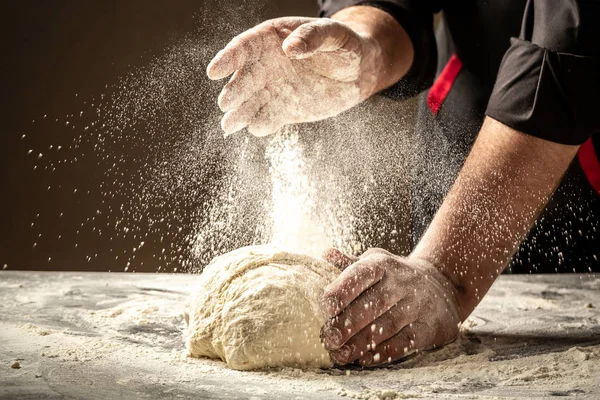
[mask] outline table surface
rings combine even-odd
[[[2,271],[0,279],[0,398],[53,399],[71,398],[126,399],[211,398],[286,399],[290,398],[323,399],[356,398],[385,399],[404,398],[544,398],[551,396],[568,396],[580,398],[600,398],[600,279],[590,275],[548,275],[502,276],[464,326],[460,339],[443,349],[420,354],[385,368],[365,369],[354,367],[307,371],[292,369],[246,372],[228,370],[220,361],[186,358],[182,338],[185,322],[181,313],[199,275],[175,274],[68,273]],[[16,361],[21,368],[11,368]]]

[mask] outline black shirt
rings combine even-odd
[[[406,76],[386,93],[396,98],[412,96],[431,86],[438,67],[438,53],[433,28],[433,14],[442,10],[447,34],[443,38],[454,51],[466,69],[479,79],[487,103],[486,114],[519,131],[554,142],[574,145],[582,143],[600,131],[600,99],[600,0],[453,0],[389,0],[371,1],[349,0],[321,0],[321,16],[329,16],[343,8],[354,5],[370,5],[384,10],[392,15],[406,30],[413,44],[415,55],[412,67]],[[483,97],[475,95],[464,97],[465,102]]]

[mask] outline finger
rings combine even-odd
[[[323,342],[327,350],[336,349],[340,347],[356,334],[363,330],[366,326],[372,326],[372,322],[392,309],[397,304],[398,300],[396,293],[390,293],[390,291],[386,286],[384,277],[380,282],[367,290],[347,307],[338,315],[327,322],[323,329]]]
[[[280,38],[284,39],[292,33],[295,29],[304,24],[312,22],[316,20],[316,18],[302,17],[283,17],[266,21],[265,24],[270,24],[275,30]]]
[[[343,25],[329,19],[321,19],[316,21],[304,24],[293,31],[284,41],[281,48],[288,57],[297,59],[309,57],[318,51],[327,52],[338,50],[346,45],[350,38],[350,29]]]
[[[421,324],[413,324],[407,326],[391,338],[379,344],[376,348],[365,353],[359,359],[360,364],[366,366],[372,366],[387,363],[398,360],[409,355],[418,350],[428,349],[431,336],[428,328]]]
[[[331,318],[341,313],[346,307],[366,290],[381,280],[385,273],[385,267],[377,262],[382,260],[378,257],[374,257],[366,261],[360,260],[347,268],[329,285],[325,289],[322,301],[322,308],[328,318]]]
[[[227,135],[234,133],[248,126],[254,119],[256,115],[265,104],[267,104],[270,99],[270,93],[266,89],[262,89],[236,109],[227,112],[224,116],[221,122],[222,129],[224,130]]]
[[[341,270],[343,270],[355,262],[358,261],[358,257],[347,255],[343,253],[339,250],[334,248],[329,248],[322,253],[322,258],[329,263],[335,266]]]
[[[215,80],[224,78],[232,74],[237,70],[242,68],[245,64],[254,62],[258,60],[260,56],[263,39],[262,35],[268,34],[264,27],[260,25],[235,37],[223,50],[219,51],[207,67],[207,74],[210,79]]]
[[[254,136],[261,137],[275,133],[285,125],[283,105],[279,97],[276,97],[267,103],[256,115],[248,127],[248,131]]]
[[[338,349],[331,351],[331,355],[338,363],[343,364],[351,363],[363,356],[367,352],[376,350],[378,345],[387,340],[393,337],[412,321],[414,320],[414,312],[403,303],[398,303],[388,311],[354,335]]]
[[[232,78],[225,86],[221,92],[218,99],[218,104],[222,111],[225,112],[235,109],[250,98],[256,92],[265,87],[266,79],[266,74],[264,68],[259,61],[251,66],[245,67],[235,72]]]
[[[380,248],[371,248],[367,250],[358,258],[362,259],[372,255],[381,255],[390,256],[394,257],[394,255],[390,252],[384,249]]]

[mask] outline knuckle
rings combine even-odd
[[[320,29],[319,25],[316,21],[311,23],[304,24],[300,27],[299,32],[304,36],[311,36],[318,33]]]
[[[373,278],[378,277],[384,277],[385,273],[388,268],[388,260],[385,256],[379,255],[375,255],[370,266],[370,273]]]
[[[365,257],[376,254],[390,254],[389,252],[384,249],[380,248],[370,248],[364,252],[362,256]]]
[[[354,285],[362,279],[363,275],[365,275],[368,268],[364,263],[356,263],[349,266],[345,271],[343,281],[345,285],[350,286]]]
[[[404,327],[401,322],[401,319],[394,315],[390,311],[382,316],[383,321],[382,322],[382,326],[384,330],[383,334],[388,335],[392,335],[398,332]]]
[[[277,18],[273,18],[265,20],[264,22],[258,25],[257,26],[257,27],[278,28],[280,24],[285,23],[287,19],[286,17],[281,17]]]
[[[327,288],[321,300],[321,307],[322,311],[329,315],[334,314],[338,312],[340,307],[340,303],[336,293]]]
[[[385,293],[380,290],[375,289],[372,287],[365,291],[365,302],[369,305],[369,309],[378,310],[382,310],[387,311],[389,308],[390,298]]]
[[[246,40],[240,39],[238,43],[240,43],[238,45],[241,51],[242,51],[246,54],[250,54],[253,50],[254,46],[256,43],[256,41]]]
[[[369,249],[362,254],[361,258],[366,257],[368,257],[374,254],[378,254],[384,249],[381,249],[377,247],[373,247]]]
[[[331,326],[335,327],[335,328],[339,329],[342,334],[342,337],[346,339],[350,337],[355,333],[356,319],[351,315],[339,315],[334,317],[331,322]]]
[[[295,22],[300,18],[296,17],[276,17],[278,18],[273,18],[265,20],[262,24],[258,25],[261,26],[272,27],[278,29],[287,26],[294,23]]]

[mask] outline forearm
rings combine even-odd
[[[503,270],[556,188],[577,151],[578,146],[570,146],[553,143],[518,132],[495,120],[487,117],[476,142],[458,178],[424,236],[410,257],[428,261],[437,266],[455,284],[462,321],[467,318]]]
[[[352,6],[344,9],[334,14],[331,18],[346,24],[359,34],[372,40],[376,44],[376,48],[379,53],[380,61],[375,88],[371,95],[391,86],[403,78],[412,65],[414,53],[411,41],[407,33],[393,17],[380,9],[368,6]]]

